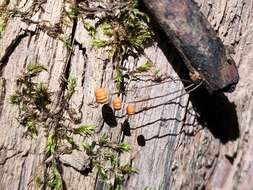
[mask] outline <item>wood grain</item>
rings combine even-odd
[[[78,45],[74,46],[74,52],[70,62],[70,73],[77,77],[77,90],[70,102],[82,111],[83,117],[83,123],[93,124],[103,128],[101,132],[109,131],[112,139],[119,139],[132,144],[132,149],[129,154],[121,155],[121,164],[132,159],[134,167],[139,168],[139,174],[130,177],[125,184],[125,189],[132,190],[142,190],[146,187],[156,190],[165,189],[228,189],[252,189],[253,183],[253,145],[252,141],[253,131],[253,102],[251,97],[253,93],[252,73],[253,51],[253,0],[224,0],[220,1],[206,0],[198,0],[201,10],[218,33],[225,44],[234,46],[236,54],[234,55],[241,78],[235,92],[226,96],[222,95],[214,97],[209,96],[202,88],[190,95],[186,95],[171,101],[175,97],[185,94],[184,85],[181,81],[167,83],[147,88],[139,88],[150,83],[148,82],[131,82],[128,88],[134,90],[126,94],[124,102],[132,101],[164,95],[177,91],[176,93],[136,104],[137,114],[129,119],[130,131],[131,135],[125,136],[121,133],[121,125],[126,118],[118,119],[118,126],[113,128],[103,122],[102,106],[94,107],[89,105],[94,101],[94,90],[101,86],[106,88],[110,91],[115,91],[116,87],[113,81],[115,73],[112,62],[106,64],[103,60],[104,54],[101,50],[92,49],[90,45],[90,38],[79,20],[74,33],[72,24],[64,29],[64,34],[68,37],[72,36],[83,48]],[[0,189],[37,189],[31,179],[42,171],[43,153],[46,138],[42,135],[35,140],[26,139],[23,135],[25,129],[19,126],[16,120],[17,110],[9,103],[8,98],[15,90],[15,79],[20,75],[23,68],[35,59],[49,68],[49,73],[42,75],[41,80],[49,83],[49,87],[55,91],[61,91],[59,83],[67,65],[67,50],[62,42],[49,36],[46,32],[41,31],[38,35],[26,34],[15,46],[5,62],[1,62],[0,99]],[[184,69],[180,58],[161,35],[155,44],[145,50],[146,55],[155,63],[155,67],[163,73],[175,78],[184,77]],[[71,166],[63,166],[63,174],[67,189],[103,189],[101,183],[93,176],[83,176]],[[1,47],[0,60],[5,55],[5,51],[21,32],[27,29],[34,31],[34,24],[29,26],[18,18],[12,18],[8,22],[4,35],[0,42]],[[64,0],[47,0],[43,5],[45,12],[39,12],[33,16],[33,20],[48,20],[53,25],[60,20]],[[124,64],[129,70],[145,61],[143,56],[138,60],[130,59]],[[85,161],[85,156],[70,157],[64,160],[78,167],[78,163]],[[19,6],[24,10],[28,9],[32,2],[31,0],[23,0]],[[137,140],[138,135],[143,135],[145,139],[145,146],[138,145]],[[20,1],[11,0],[8,6],[12,7]],[[118,116],[125,115],[125,107],[121,112],[117,112]],[[6,2],[0,0],[1,4]]]

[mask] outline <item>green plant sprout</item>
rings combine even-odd
[[[152,62],[149,60],[146,61],[146,62],[138,67],[137,66],[137,71],[140,72],[146,72],[150,70],[153,66]]]
[[[116,69],[116,74],[115,79],[116,87],[119,92],[121,91],[122,84],[124,79],[123,80],[123,75],[121,70],[119,68],[117,71]]]
[[[75,92],[76,84],[77,86],[77,81],[75,77],[71,76],[69,76],[67,83],[67,92],[65,96],[66,101],[67,100],[71,100],[70,99]]]
[[[82,18],[84,28],[87,30],[89,35],[93,38],[95,37],[96,33],[97,32],[95,27],[87,21],[86,21],[83,19]]]
[[[67,12],[67,16],[71,19],[76,19],[78,17],[79,13],[79,11],[77,7],[76,6],[73,6],[69,8],[71,9]]]

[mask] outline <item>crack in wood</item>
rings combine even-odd
[[[5,78],[1,78],[0,76],[0,117],[1,115],[4,103],[4,101],[6,94],[6,79]]]
[[[106,69],[108,64],[106,63],[109,61],[106,60],[103,65],[102,72],[102,76],[100,86],[101,88],[103,86],[104,78],[104,77],[106,73]]]
[[[11,155],[3,159],[0,163],[0,165],[5,165],[6,162],[11,159],[22,153],[22,151],[17,151],[19,152],[14,153]]]
[[[61,90],[60,90],[58,95],[56,96],[58,97],[57,100],[58,101],[56,105],[58,105],[62,101],[64,97],[64,93],[67,87],[67,81],[69,77],[71,65],[72,57],[74,53],[73,50],[74,52],[73,46],[74,48],[74,39],[77,27],[77,23],[78,19],[76,18],[74,18],[73,21],[72,31],[70,35],[70,43],[69,41],[71,47],[68,50],[67,56],[66,63],[64,66],[61,76],[60,85]]]
[[[84,87],[85,76],[86,72],[87,64],[87,57],[88,59],[86,52],[86,48],[87,47],[83,46],[83,44],[79,42],[75,39],[74,40],[74,46],[75,44],[78,48],[80,52],[81,50],[82,54],[82,55],[84,59],[83,71],[81,75],[82,79],[81,77],[81,86]]]
[[[74,54],[74,41],[77,27],[78,19],[77,17],[73,19],[73,21],[72,30],[70,34],[70,39],[69,44],[70,42],[70,47],[68,48],[66,61],[62,72],[61,75],[60,86],[60,90],[57,94],[57,100],[55,104],[54,113],[60,113],[60,115],[64,114],[60,112],[62,112],[61,105],[63,103],[64,99],[64,92],[66,91],[68,82],[67,81],[69,77],[70,73],[71,65],[72,58]],[[61,163],[59,159],[60,158],[54,158],[56,163],[56,165],[58,172],[59,172],[63,187],[62,186],[63,190],[66,189],[66,184],[63,178],[63,173]],[[47,188],[48,176],[48,171],[49,167],[47,163],[45,163],[44,172],[44,176],[42,188],[43,190]],[[51,130],[55,130],[54,127],[56,126],[52,126]],[[45,154],[45,160],[48,159]]]
[[[3,70],[5,66],[6,66],[8,62],[10,57],[15,50],[18,46],[22,40],[23,39],[29,35],[29,34],[32,35],[34,34],[34,32],[27,30],[25,30],[21,29],[19,33],[11,42],[5,50],[5,51],[4,55],[0,58],[0,77],[2,76]]]

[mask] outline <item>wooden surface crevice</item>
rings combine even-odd
[[[20,43],[23,38],[27,37],[30,32],[31,31],[22,30],[21,29],[19,33],[15,38],[14,40],[13,38],[13,42],[12,40],[8,47],[6,47],[5,52],[3,55],[0,60],[0,74],[2,74],[4,68],[8,62],[9,58],[15,50],[16,48]]]

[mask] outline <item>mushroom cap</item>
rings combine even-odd
[[[135,107],[131,104],[129,104],[126,108],[127,113],[130,117],[130,115],[134,115],[135,113]]]
[[[99,88],[95,90],[95,95],[97,104],[98,103],[106,103],[108,99],[107,93],[105,89],[103,88]]]
[[[121,108],[121,99],[118,97],[116,97],[113,101],[113,106],[114,110],[120,110]]]

